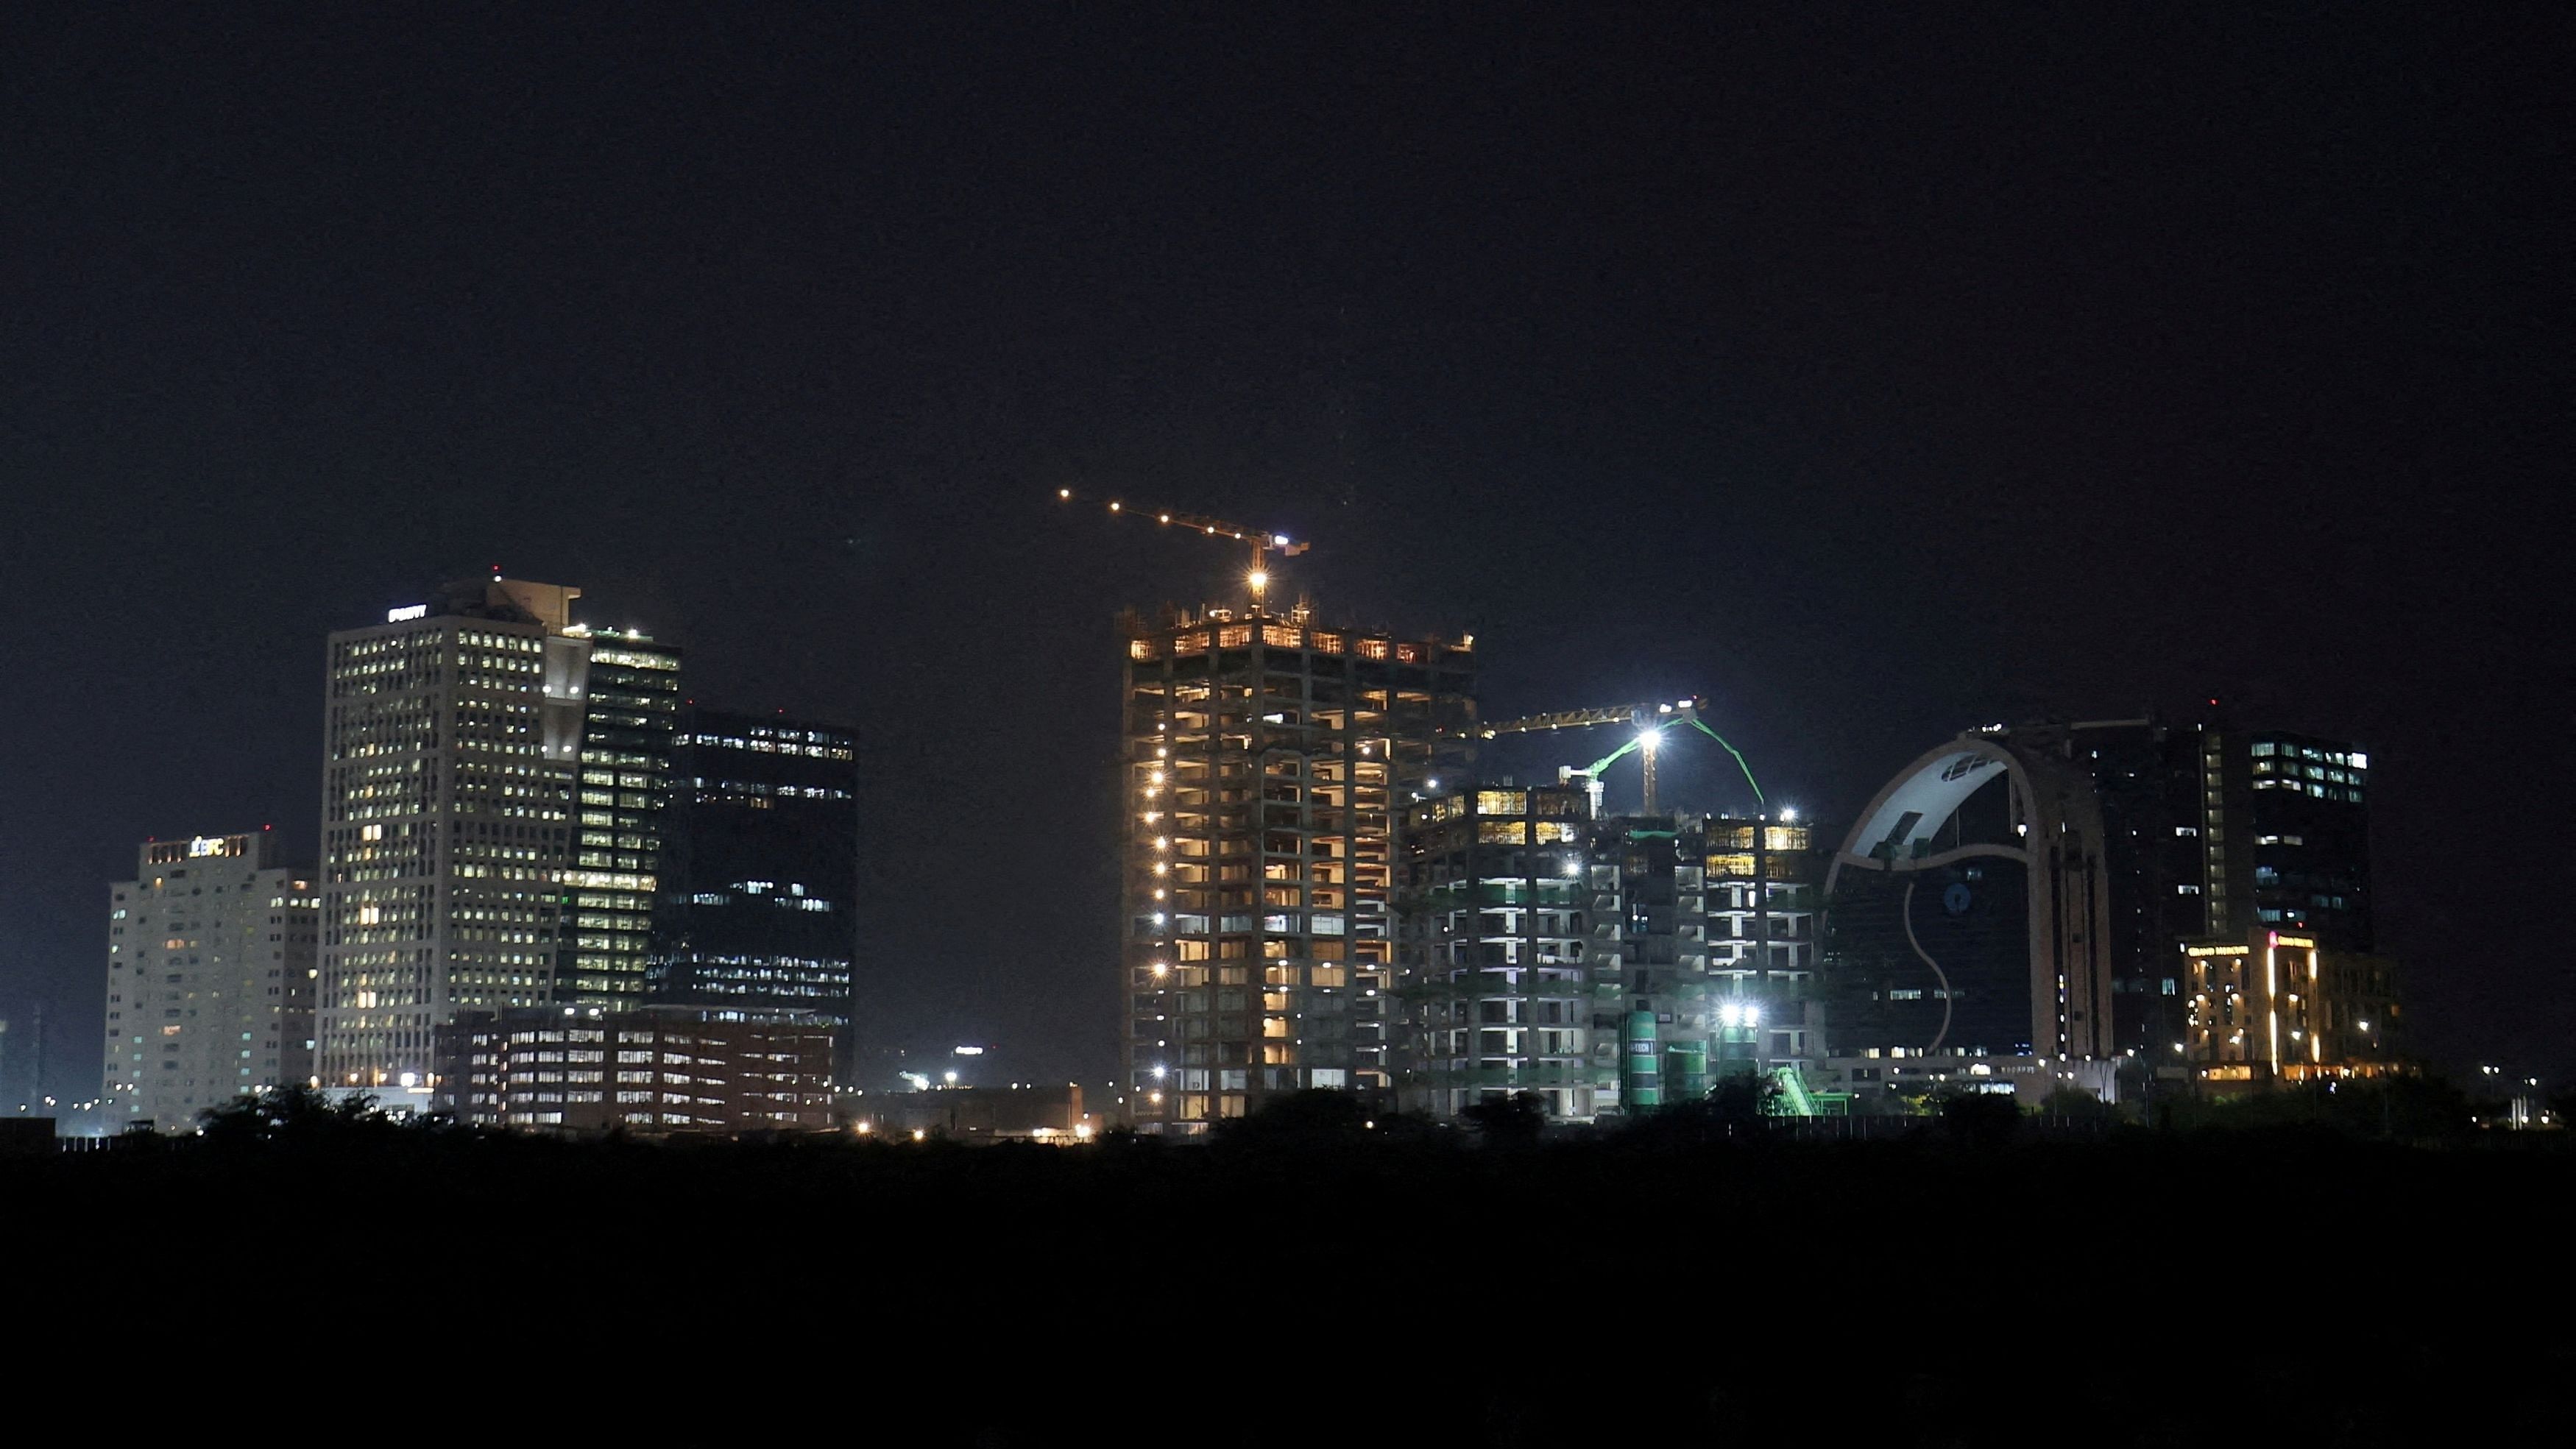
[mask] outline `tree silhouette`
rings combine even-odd
[[[1966,1092],[1951,1096],[1942,1102],[1940,1112],[1943,1129],[1960,1145],[1980,1148],[1993,1148],[2008,1144],[2019,1129],[2021,1113],[2015,1098],[2009,1094]]]
[[[1712,1086],[1705,1100],[1706,1114],[1716,1121],[1733,1124],[1757,1123],[1774,1112],[1783,1093],[1780,1084],[1770,1076],[1754,1073],[1734,1073],[1722,1078]]]
[[[307,1142],[345,1139],[354,1133],[393,1130],[397,1120],[382,1110],[373,1094],[357,1093],[335,1100],[319,1089],[299,1084],[245,1094],[199,1113],[201,1136],[221,1146],[260,1142]]]
[[[1216,1128],[1218,1139],[1229,1142],[1266,1143],[1329,1140],[1356,1135],[1366,1129],[1367,1109],[1352,1092],[1332,1089],[1305,1089],[1269,1099],[1259,1110],[1244,1117],[1224,1120]]]
[[[1506,1097],[1482,1099],[1464,1108],[1460,1115],[1487,1144],[1508,1146],[1527,1145],[1538,1140],[1548,1120],[1545,1100],[1534,1091],[1522,1091]]]

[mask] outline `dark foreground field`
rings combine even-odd
[[[1076,1150],[813,1141],[680,1147],[354,1129],[340,1133],[0,1162],[15,1326],[105,1375],[141,1385],[216,1370],[226,1416],[291,1403],[296,1442],[529,1441],[555,1425],[630,1441],[969,1444],[2392,1444],[2564,1442],[2576,1360],[2565,1241],[2576,1154],[2513,1140],[2422,1150],[2301,1131],[2125,1135],[2084,1143],[1618,1141],[1479,1148],[1451,1134],[1339,1136],[1175,1150],[1115,1142]],[[327,1429],[367,1402],[400,1407],[386,1436]]]

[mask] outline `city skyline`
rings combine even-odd
[[[2290,1072],[2371,1073],[2420,1057],[2372,930],[2365,751],[2337,741],[2238,726],[2215,711],[2188,728],[2147,719],[1975,729],[1919,758],[1854,819],[1834,871],[1899,872],[1903,930],[1813,866],[1815,817],[1764,799],[1747,762],[1701,720],[1702,698],[1488,720],[1476,710],[1476,641],[1392,639],[1266,600],[1265,541],[1237,602],[1120,621],[1125,689],[1121,1058],[1109,1110],[1151,1132],[1201,1133],[1287,1092],[1322,1086],[1445,1117],[1482,1098],[1534,1086],[1550,1115],[1584,1122],[1666,1099],[1611,1061],[1614,1045],[1662,1058],[1691,1101],[1729,1064],[1832,1097],[1887,1078],[1878,1059],[1968,1054],[1988,1073],[2100,1061],[2086,1088],[2122,1101],[2163,1069],[2283,1061],[2281,1017],[2290,1023]],[[856,958],[856,737],[844,729],[683,703],[678,647],[572,618],[581,589],[493,575],[330,636],[324,868],[290,903],[317,908],[320,954],[296,961],[313,1083],[443,1107],[466,1081],[448,1028],[549,1015],[716,1009],[836,1032],[831,1070],[843,1092],[885,1089],[887,1030],[850,1006],[870,968]],[[1656,761],[1686,724],[1723,749],[1763,812],[1737,819],[1690,802],[1706,778],[1669,780],[1656,806]],[[154,1088],[145,1069],[120,1067],[145,985],[126,936],[126,882],[109,932],[107,1100]],[[1477,744],[1598,731],[1626,743],[1545,788],[1473,758]],[[266,831],[143,847],[147,862],[229,851],[276,865],[281,839]],[[1925,925],[1948,973],[1915,936],[1915,862],[1951,918]],[[2071,843],[2045,883],[2035,858],[2025,895],[2014,836]],[[229,982],[169,976],[170,1012]],[[1644,796],[1635,811],[1607,802],[1629,756]],[[2029,928],[1980,926],[1989,894]],[[2145,1073],[2121,1088],[2108,1073],[2119,1057]],[[139,1100],[110,1116],[169,1118]]]
[[[1279,571],[1328,618],[1477,643],[1489,715],[1696,693],[1777,794],[1838,829],[1906,759],[1984,723],[2190,715],[2211,698],[2262,728],[2358,743],[2370,756],[2378,949],[2406,964],[2432,1056],[2568,1075],[2576,1018],[2544,941],[2488,913],[2541,890],[2561,683],[2545,654],[2541,495],[2567,369],[2548,338],[2534,77],[2463,31],[2238,18],[2218,48],[2269,79],[2181,61],[2153,22],[1890,19],[1872,44],[1788,20],[1658,39],[1549,21],[1550,46],[1387,20],[1351,53],[1255,18],[1171,35],[1134,23],[819,20],[791,46],[777,21],[657,22],[611,64],[574,28],[523,15],[453,32],[453,87],[424,85],[395,18],[244,48],[211,21],[103,16],[8,24],[50,143],[16,154],[32,224],[6,258],[37,285],[0,383],[14,401],[0,462],[26,514],[0,545],[19,598],[3,662],[22,688],[1,721],[0,1016],[43,1004],[58,1086],[91,1070],[61,1054],[100,1035],[96,901],[143,837],[274,822],[293,859],[319,859],[317,640],[501,562],[513,576],[580,580],[602,624],[675,642],[701,698],[856,727],[866,817],[1020,833],[1063,854],[1004,911],[934,850],[884,849],[861,863],[883,971],[863,1008],[899,1037],[1002,1043],[1044,1078],[1114,1075],[1117,881],[1117,611],[1225,598],[1239,560],[1053,503],[1059,488],[1244,519],[1314,544]],[[1721,773],[1675,754],[1668,783],[1711,811],[1742,808]],[[1489,757],[1542,779],[1562,760],[1523,740]]]
[[[2542,1443],[2565,1414],[2565,1268],[2544,1225],[2576,1185],[2576,998],[2555,933],[2527,918],[2567,860],[2562,481],[2576,438],[2564,8],[2335,5],[1341,4],[96,5],[1,5],[0,1201],[18,1208],[10,1293],[50,1400],[177,1380],[322,1333],[368,1366],[297,1374],[292,1410],[230,1414],[254,1448],[406,1413],[428,1433],[720,1443],[803,1432],[996,1449],[1096,1440],[1430,1446],[1810,1444]]]

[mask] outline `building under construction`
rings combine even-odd
[[[1269,608],[1257,556],[1249,602],[1127,621],[1123,783],[1127,816],[1124,899],[1125,1063],[1133,1119],[1147,1132],[1193,1134],[1257,1108],[1265,1096],[1311,1087],[1384,1093],[1392,1089],[1394,932],[1391,900],[1402,806],[1468,769],[1474,725],[1472,644],[1321,626],[1307,607]]]
[[[1581,1120],[1703,1098],[1724,1073],[1772,1074],[1800,1082],[1816,1041],[1807,1013],[1814,964],[1817,861],[1806,826],[1760,818],[1598,815],[1597,777],[1549,786],[1460,788],[1413,805],[1407,814],[1399,986],[1408,1026],[1399,1095],[1405,1106],[1446,1118],[1479,1101],[1532,1091],[1560,1118]]]
[[[1805,826],[1770,819],[1748,768],[1751,817],[1658,814],[1657,757],[1667,735],[1693,729],[1743,763],[1689,700],[1573,710],[1486,725],[1476,716],[1473,643],[1322,626],[1308,605],[1272,608],[1268,557],[1305,551],[1285,535],[1110,502],[1109,510],[1251,549],[1245,602],[1125,619],[1123,1038],[1130,1116],[1146,1132],[1188,1136],[1257,1109],[1265,1096],[1312,1088],[1356,1090],[1382,1102],[1449,1116],[1480,1100],[1535,1091],[1557,1117],[1581,1119],[1705,1095],[1716,1072],[1777,1072],[1805,1098],[1799,1068],[1816,1049],[1806,1003],[1814,964],[1817,869]],[[1616,726],[1625,742],[1551,786],[1479,785],[1477,744],[1502,735],[1587,731]],[[1603,772],[1638,753],[1645,808],[1634,818],[1602,813]]]

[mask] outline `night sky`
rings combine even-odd
[[[10,6],[1,18],[0,403],[0,1016],[48,1005],[56,1092],[95,1088],[107,887],[143,838],[274,825],[308,858],[318,831],[323,636],[488,568],[585,589],[584,617],[681,643],[696,699],[846,719],[866,736],[862,992],[878,1042],[993,1041],[1014,1074],[1103,1078],[1114,1063],[1116,608],[1212,597],[1241,567],[1234,552],[1057,504],[1059,486],[1226,516],[1315,540],[1286,575],[1332,618],[1477,635],[1489,716],[1699,691],[1772,794],[1842,829],[1887,775],[1956,730],[1991,721],[2191,713],[2215,695],[2238,722],[2356,739],[2371,752],[2382,941],[2407,966],[2421,1045],[2443,1062],[2576,1072],[2576,1010],[2561,903],[2572,791],[2560,523],[2570,425],[2567,23],[2558,7],[1963,7],[1443,8],[1395,18],[1314,8],[716,6],[697,18],[454,3],[432,7]],[[1681,804],[1742,803],[1675,747]],[[1507,768],[1579,763],[1614,742],[1590,740]]]

